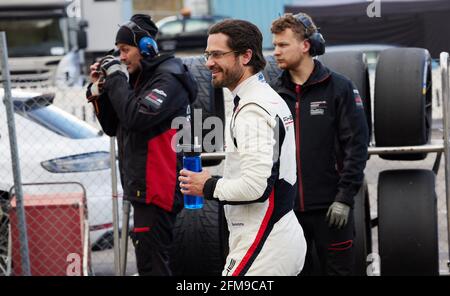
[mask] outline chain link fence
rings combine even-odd
[[[21,80],[18,88],[13,88],[12,95],[14,105],[15,121],[21,173],[23,186],[31,270],[31,275],[84,275],[89,274],[114,275],[114,270],[111,169],[109,156],[110,140],[100,129],[91,106],[87,104],[84,88],[76,87],[62,89],[36,86],[36,81]],[[20,255],[16,251],[20,249],[18,236],[15,195],[13,189],[13,178],[5,108],[3,104],[0,119],[0,163],[2,168],[0,175],[0,274],[22,275]],[[136,272],[133,248],[129,252],[128,275]],[[119,206],[122,193],[119,184]]]
[[[10,208],[7,196],[6,194],[1,194],[0,197],[0,275],[6,275],[11,273],[10,260],[12,251],[10,241],[11,241],[10,234],[10,229],[9,216]]]

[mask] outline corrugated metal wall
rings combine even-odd
[[[243,19],[256,24],[263,34],[263,48],[268,49],[272,48],[272,39],[270,31],[270,27],[273,20],[283,14],[284,10],[284,5],[290,5],[298,2],[298,0],[220,0],[211,0],[212,13],[232,17],[230,18]]]

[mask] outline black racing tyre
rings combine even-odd
[[[352,81],[354,85],[358,90],[364,106],[367,124],[369,129],[369,142],[372,135],[372,109],[370,87],[368,66],[365,54],[359,51],[348,51],[344,52],[336,52],[326,53],[318,58],[322,63],[333,71],[342,74]]]
[[[364,182],[356,196],[354,198],[354,215],[355,227],[354,250],[355,258],[354,271],[354,275],[359,276],[366,276],[368,263],[367,260],[367,256],[372,253],[372,240],[371,223],[370,210],[368,186],[366,182]]]
[[[431,111],[432,89],[431,58],[429,53],[426,49],[418,48],[393,48],[382,51],[379,56],[376,69],[375,84],[374,120],[375,128],[375,141],[377,147],[390,146],[403,146],[422,145],[428,143],[431,137],[431,126],[432,122]],[[381,158],[392,160],[420,160],[426,157],[427,153],[419,153],[415,154],[394,154],[380,155]]]
[[[174,229],[174,240],[171,252],[171,268],[175,276],[185,276],[189,275],[206,276],[220,276],[223,269],[228,251],[228,232],[222,206],[216,201],[206,200],[202,209],[194,210],[184,209],[178,214]]]
[[[439,275],[438,235],[437,212],[435,188],[435,174],[430,170],[388,170],[380,173],[378,184],[378,238],[380,257],[380,265],[381,275]]]
[[[225,122],[225,115],[223,89],[221,88],[214,88],[211,82],[211,73],[205,65],[204,56],[196,56],[194,57],[186,57],[182,58],[183,63],[186,65],[197,83],[198,89],[197,97],[192,106],[193,110],[191,110],[193,117],[192,117],[196,134],[194,134],[203,140],[207,134],[217,127],[214,126],[210,129],[203,129],[203,123],[208,117],[213,116],[220,118],[222,125],[222,136]],[[224,139],[213,138],[214,141],[215,151],[219,151],[223,151],[223,147]],[[221,160],[205,160],[201,162],[203,166],[212,166],[220,164]],[[202,120],[196,120],[194,116],[195,113],[194,109],[201,110],[202,114]],[[215,152],[213,151],[206,151],[209,152]],[[201,131],[201,136],[199,133]]]

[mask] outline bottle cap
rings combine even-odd
[[[195,137],[194,140],[194,144],[185,144],[179,145],[179,151],[183,152],[183,155],[186,156],[198,156],[201,154],[202,150],[201,144],[200,146],[198,143],[198,137]]]

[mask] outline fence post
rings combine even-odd
[[[444,144],[445,166],[445,184],[447,207],[447,224],[448,246],[448,254],[450,257],[450,190],[450,141],[449,137],[450,129],[450,98],[449,73],[448,69],[449,61],[449,54],[446,52],[442,52],[440,55],[441,77],[442,81],[442,95],[443,117]],[[447,263],[449,270],[450,268],[450,259]]]
[[[121,262],[120,265],[121,270],[120,272],[122,276],[126,275],[127,260],[128,244],[129,220],[130,210],[130,202],[127,200],[123,200],[122,203],[122,230],[121,234],[120,255]]]
[[[120,263],[121,265],[120,252],[120,247],[119,224],[118,196],[117,179],[116,160],[115,137],[110,137],[110,154],[111,172],[112,188],[112,192],[113,228],[114,250],[114,258],[115,274],[116,276],[121,275],[121,270]]]
[[[13,173],[14,179],[14,186],[16,198],[16,209],[19,233],[21,262],[23,275],[27,276],[31,275],[28,243],[26,221],[23,199],[23,194],[19,158],[15,126],[13,105],[11,93],[11,82],[8,64],[8,54],[7,49],[6,34],[2,31],[0,34],[0,54],[4,94],[4,102],[6,109],[7,117],[7,121],[9,132],[10,147]]]

